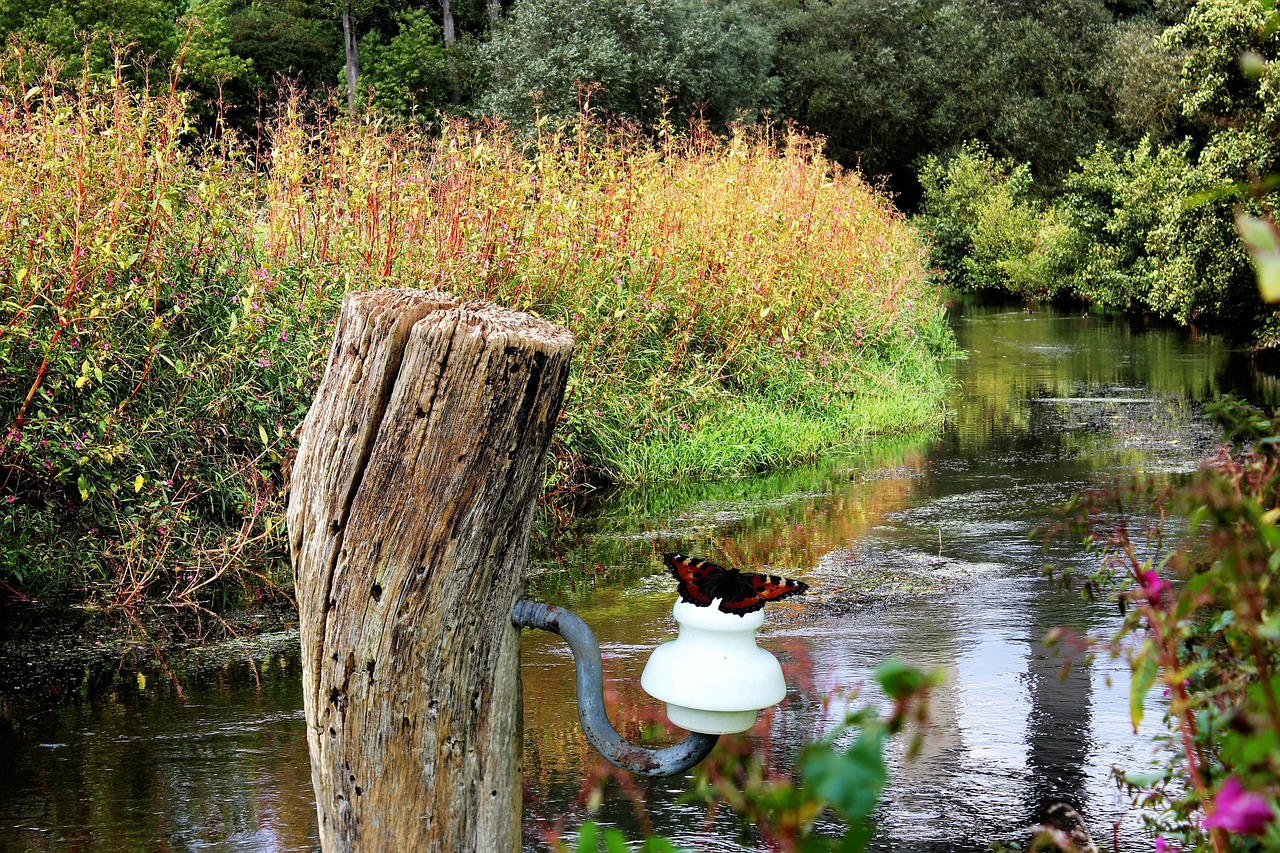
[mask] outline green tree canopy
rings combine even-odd
[[[16,34],[43,45],[66,65],[67,71],[74,74],[84,69],[86,61],[90,71],[98,72],[111,68],[116,50],[127,49],[142,62],[168,63],[174,56],[180,44],[176,24],[186,5],[172,0],[122,0],[106,3],[93,0],[0,0],[0,26],[6,34]]]
[[[58,0],[52,3],[35,0],[0,0],[0,25],[4,31],[42,45],[49,56],[64,65],[64,74],[103,73],[112,68],[117,56],[127,57],[125,73],[138,81],[155,72],[166,76],[178,56],[182,56],[185,84],[203,94],[211,94],[222,84],[249,76],[253,63],[234,54],[227,25],[228,0],[116,0],[106,3],[89,0]]]
[[[1060,176],[1114,128],[1111,94],[1101,70],[1111,47],[1114,14],[1102,0],[1070,0],[1046,5],[1007,0],[815,0],[782,15],[778,67],[783,83],[783,112],[828,137],[832,155],[846,164],[860,163],[868,173],[908,174],[922,155],[947,150],[969,140],[982,141],[997,155],[1031,163],[1038,176]]]
[[[360,41],[360,55],[364,69],[362,88],[373,91],[371,102],[383,109],[402,115],[429,113],[449,103],[449,80],[440,28],[423,9],[410,9],[398,15],[398,33],[385,41],[378,31],[370,32]]]
[[[253,73],[247,81],[252,87],[247,94],[258,88],[272,94],[282,78],[294,81],[307,88],[333,84],[340,63],[341,51],[340,32],[336,16],[323,0],[250,0],[233,4],[227,14],[228,33],[235,54],[252,62]]]
[[[776,82],[770,75],[774,39],[768,27],[739,3],[722,0],[634,0],[626,3],[580,0],[516,0],[505,23],[482,51],[491,67],[492,88],[481,104],[518,121],[529,122],[538,108],[543,114],[563,116],[577,112],[581,86],[592,86],[591,105],[607,112],[649,122],[661,117],[664,103],[675,116],[700,112],[717,124],[737,118],[740,112],[757,112],[774,104]]]

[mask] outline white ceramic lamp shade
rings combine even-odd
[[[667,703],[667,714],[673,724],[690,731],[708,734],[728,734],[746,731],[754,724],[758,711],[778,703],[786,696],[786,686],[780,664],[772,655],[755,644],[755,636],[764,621],[763,610],[741,616],[721,612],[715,603],[704,608],[678,600],[672,612],[679,626],[679,637],[656,648],[641,677],[641,686],[651,696]]]

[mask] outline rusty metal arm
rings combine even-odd
[[[639,775],[653,777],[678,775],[693,767],[710,754],[720,736],[694,732],[678,744],[658,750],[635,746],[618,734],[609,721],[604,703],[601,653],[593,632],[581,618],[566,609],[522,599],[517,601],[512,613],[512,622],[518,628],[535,628],[559,634],[569,645],[575,660],[577,702],[582,729],[591,743],[611,764]]]

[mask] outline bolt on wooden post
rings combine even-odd
[[[516,851],[520,845],[520,702],[518,636],[509,616],[525,582],[529,532],[546,452],[562,402],[573,342],[569,331],[525,314],[432,292],[390,289],[348,294],[339,315],[330,362],[302,429],[290,487],[288,528],[300,614],[304,703],[323,851]]]

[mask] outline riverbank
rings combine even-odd
[[[384,286],[435,288],[524,310],[568,326],[577,336],[574,366],[546,487],[554,494],[593,484],[734,476],[812,459],[829,450],[939,424],[947,387],[940,361],[956,351],[937,291],[925,282],[920,241],[886,198],[824,158],[817,143],[797,135],[745,131],[725,141],[701,131],[652,133],[589,120],[521,138],[499,125],[450,122],[436,133],[369,115],[354,123],[317,104],[284,102],[268,137],[252,144],[231,134],[193,141],[184,96],[140,93],[123,83],[48,83],[0,93],[0,219],[6,279],[0,358],[7,366],[0,391],[0,594],[12,598],[54,593],[134,605],[147,600],[207,601],[213,592],[252,600],[289,586],[282,517],[292,430],[303,416],[326,364],[333,321],[346,291]]]

